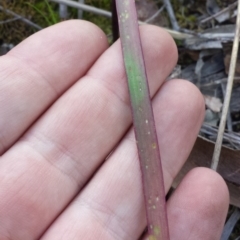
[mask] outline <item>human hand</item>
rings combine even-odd
[[[18,45],[5,56],[0,58],[0,177],[0,240],[29,240],[38,239],[47,240],[60,239],[73,240],[77,239],[92,240],[130,240],[139,239],[145,228],[146,222],[140,172],[135,141],[132,129],[128,130],[131,125],[131,114],[126,79],[119,42],[108,48],[106,37],[96,26],[87,22],[74,20],[61,23],[37,33]],[[191,150],[202,122],[204,111],[203,99],[197,88],[187,81],[179,80],[164,81],[171,71],[177,60],[177,52],[174,42],[169,35],[158,27],[150,26],[142,26],[141,33],[143,47],[153,103],[163,167],[166,192],[170,187],[174,178],[186,160]],[[184,240],[188,239],[201,240],[219,239],[228,208],[228,190],[221,177],[210,169],[196,168],[188,174],[168,201],[167,205],[171,240]]]

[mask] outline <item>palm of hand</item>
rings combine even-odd
[[[1,130],[0,139],[0,239],[22,240],[43,239],[98,239],[102,240],[113,239],[139,239],[144,230],[146,224],[139,167],[134,137],[132,130],[127,131],[131,124],[131,115],[127,87],[119,41],[108,49],[107,42],[103,33],[96,27],[89,23],[81,21],[69,21],[41,31],[23,42],[5,56],[0,58],[0,109],[1,113],[0,126]],[[172,40],[160,27],[142,27],[141,32],[151,92],[154,97],[153,103],[162,157],[166,189],[168,189],[190,152],[202,121],[204,111],[202,98],[197,89],[186,81],[178,80],[164,82],[177,60],[176,48]],[[194,170],[187,175],[168,202],[168,214],[171,239],[219,239],[228,206],[228,193],[223,181],[217,174],[208,169],[200,168]]]

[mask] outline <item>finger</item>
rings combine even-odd
[[[184,240],[188,239],[201,240],[220,240],[221,234],[228,210],[229,202],[229,195],[227,187],[224,181],[220,175],[210,169],[204,168],[196,168],[188,173],[170,198],[167,205],[168,213],[168,218],[170,234],[170,240]],[[146,236],[142,239],[149,240]]]
[[[184,240],[188,239],[201,240],[220,240],[221,234],[228,210],[229,202],[229,195],[227,187],[221,176],[212,170],[204,168],[196,168],[189,173],[183,180],[168,202],[168,215],[170,227],[170,238],[173,240]]]
[[[56,221],[43,238],[43,240],[50,240],[55,236],[57,240],[62,235],[67,239],[102,239],[106,240],[115,239],[138,239],[146,226],[146,222],[142,189],[141,176],[133,130],[123,140],[119,146],[87,186],[84,190]],[[171,81],[164,84],[155,98],[153,104],[159,142],[163,164],[163,168],[166,192],[169,188],[174,178],[186,159],[191,150],[202,122],[204,114],[204,104],[202,96],[196,87],[186,81]]]
[[[90,23],[82,21],[67,21],[41,31],[28,38],[17,46],[5,56],[0,58],[0,70],[1,74],[0,83],[0,155],[14,143],[21,135],[47,108],[68,88],[76,81],[83,76],[93,63],[107,47],[107,41],[102,31],[94,25]]]
[[[119,41],[105,52],[98,60],[88,74],[79,81],[63,95],[27,133],[23,138],[2,157],[0,164],[0,180],[3,176],[0,191],[0,220],[5,219],[2,228],[5,233],[14,233],[11,238],[34,239],[38,237],[67,205],[95,171],[130,126],[131,120],[128,92],[125,82],[125,71],[123,66],[121,49]],[[153,64],[152,73],[148,72],[153,92],[154,93],[171,71],[176,62],[177,56],[176,47],[171,37],[162,30],[156,27],[144,26],[141,31],[147,68]],[[103,67],[109,69],[102,76]],[[11,173],[6,176],[6,172]]]

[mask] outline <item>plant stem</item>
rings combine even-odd
[[[238,7],[236,24],[235,35],[232,50],[231,59],[228,78],[227,85],[226,93],[223,106],[222,115],[219,127],[219,129],[213,155],[211,166],[212,169],[216,171],[218,166],[221,151],[223,136],[224,132],[226,123],[227,115],[228,114],[231,97],[235,73],[236,65],[238,54],[239,45],[240,27],[240,0],[238,0]]]
[[[139,31],[135,4],[135,0],[116,0],[120,34],[124,59],[125,67],[127,75],[133,119],[134,128],[140,162],[144,194],[148,228],[148,240],[169,240],[169,235],[166,208],[165,194],[162,170],[160,155],[152,108],[143,56]]]
[[[119,37],[119,28],[117,16],[116,4],[115,0],[112,0],[111,9],[112,7],[112,26],[113,42],[115,42]]]

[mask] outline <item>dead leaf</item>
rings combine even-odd
[[[205,103],[208,108],[214,112],[220,112],[222,108],[223,105],[220,99],[215,97],[209,96],[204,95]]]
[[[233,45],[230,41],[229,43],[225,43],[223,44],[224,60],[225,67],[225,71],[228,75],[230,64],[232,49],[232,45]],[[238,51],[237,61],[236,63],[235,76],[240,76],[240,51]]]

